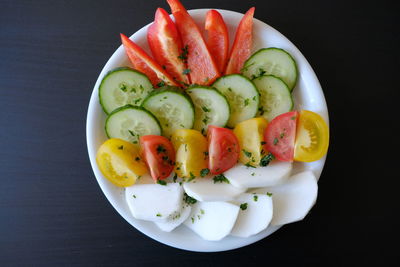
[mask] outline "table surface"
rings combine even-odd
[[[162,7],[169,10],[165,1],[81,1],[1,1],[0,6],[0,260],[2,266],[123,265],[189,265],[193,266],[255,264],[303,265],[318,264],[337,266],[352,262],[367,264],[389,263],[395,256],[394,246],[387,245],[396,231],[394,215],[398,208],[397,188],[393,183],[398,158],[394,154],[399,145],[395,123],[400,122],[396,113],[398,109],[399,34],[398,27],[399,5],[393,1],[264,1],[223,0],[183,1],[187,8],[219,8],[245,12],[252,4],[257,8],[255,17],[267,23],[285,35],[301,50],[316,72],[325,94],[330,114],[331,140],[328,158],[319,183],[319,195],[317,203],[305,220],[284,227],[266,239],[237,250],[211,254],[182,251],[161,244],[143,235],[128,224],[111,206],[101,191],[93,175],[87,154],[85,128],[87,107],[93,86],[104,64],[120,44],[119,33],[131,34],[152,20],[156,7]]]

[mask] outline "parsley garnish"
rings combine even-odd
[[[260,166],[264,167],[268,165],[273,159],[275,159],[274,155],[271,153],[268,154],[262,157],[262,159],[260,161]]]
[[[209,174],[210,170],[207,168],[203,169],[200,171],[200,176],[203,177],[204,177]]]
[[[258,196],[256,195],[255,196],[254,194],[253,199],[256,203],[258,200]]]
[[[157,82],[157,86],[160,87],[167,85],[166,84],[162,79],[158,84]]]
[[[260,141],[262,142],[259,144],[264,145],[267,143],[265,141]]]
[[[246,210],[248,205],[248,203],[243,203],[241,204],[240,205],[240,209],[242,210]]]
[[[178,58],[185,62],[186,62],[188,53],[189,53],[188,50],[188,45],[186,45],[182,48],[182,52],[178,57]]]
[[[262,106],[258,108],[259,114],[260,115],[262,116],[265,112]]]
[[[253,168],[257,168],[254,166],[252,166],[250,162],[248,162],[244,165],[247,167]]]
[[[135,197],[136,199],[136,195],[132,195],[134,199]]]
[[[177,180],[177,176],[178,177],[176,173],[175,173],[173,177],[173,181],[175,184]]]
[[[160,144],[161,145],[158,145],[156,149],[158,155],[160,153],[165,153],[166,151],[165,147],[164,146]]]
[[[157,217],[161,217],[162,215],[159,213],[156,214]]]
[[[124,146],[123,148],[123,145],[122,145],[118,147],[119,150],[123,150]]]
[[[184,198],[183,200],[188,204],[194,204],[198,201],[196,199],[191,197],[185,193],[184,194]]]
[[[167,185],[166,181],[162,180],[157,180],[157,183],[161,185],[166,186]]]
[[[246,157],[250,158],[252,155],[252,153],[247,151],[243,149],[242,150]]]
[[[244,101],[244,106],[248,106],[249,104],[250,99],[248,98],[247,97]]]
[[[278,138],[274,138],[273,143],[275,145],[277,145],[279,141]]]
[[[272,197],[273,193],[267,192],[267,194],[266,192],[267,196]]]
[[[136,157],[135,160],[135,161],[139,161],[140,159],[140,157]]]
[[[295,120],[296,118],[296,116],[294,116],[290,118],[292,119],[290,120]]]
[[[202,106],[202,110],[205,112],[210,112],[211,110],[204,106]]]
[[[182,73],[182,74],[187,75],[192,71],[189,69],[184,69]]]
[[[224,183],[222,182],[230,184],[229,180],[222,174],[221,174],[214,176],[213,180],[214,182],[215,183]]]
[[[127,87],[125,83],[121,83],[120,86],[120,91],[121,89],[124,93],[125,92],[127,91]]]
[[[134,132],[130,130],[127,131],[133,136],[135,136]]]

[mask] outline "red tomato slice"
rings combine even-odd
[[[145,74],[150,80],[154,86],[159,86],[164,83],[175,86],[179,86],[179,84],[175,82],[171,76],[153,59],[139,46],[128,38],[128,37],[121,33],[121,40],[129,59],[132,64],[134,68]]]
[[[147,35],[148,43],[154,57],[161,66],[171,75],[173,79],[185,84],[190,84],[189,74],[183,74],[187,68],[185,62],[187,61],[182,59],[182,42],[177,29],[167,12],[163,8],[158,8],[155,14],[155,19],[153,24],[148,29]]]
[[[150,171],[151,176],[155,181],[164,179],[168,177],[171,173],[174,168],[175,160],[175,151],[173,146],[171,142],[166,137],[155,135],[146,135],[140,137],[140,143],[143,157]]]
[[[268,125],[264,133],[265,145],[265,149],[273,154],[278,160],[292,162],[294,157],[294,148],[296,132],[296,127],[298,115],[298,111],[292,111],[280,115],[274,118]]]
[[[187,11],[180,2],[179,0],[166,0],[170,6],[174,16],[178,30],[181,36],[184,50],[188,68],[184,73],[190,73],[190,78],[192,83],[202,85],[208,85],[214,82],[220,75],[220,73],[209,51],[198,27]]]
[[[227,170],[231,168],[238,162],[240,150],[239,143],[237,138],[234,134],[232,130],[225,128],[210,125],[208,128],[207,136],[209,149],[209,164],[208,164],[211,174],[214,175],[220,174]]]
[[[214,10],[207,11],[205,22],[205,29],[208,33],[207,44],[209,50],[214,59],[219,71],[219,72],[223,72],[225,68],[228,56],[229,48],[229,36],[227,27],[221,15],[218,11]]]
[[[252,43],[253,16],[255,11],[255,7],[251,7],[245,14],[240,22],[236,32],[235,38],[230,54],[225,72],[227,74],[240,73],[244,63],[249,57],[251,53]]]

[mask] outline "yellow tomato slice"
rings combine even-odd
[[[327,152],[329,144],[329,130],[328,126],[322,117],[318,114],[311,111],[306,110],[302,110],[299,114],[297,125],[295,144],[294,153],[294,161],[310,162],[318,160],[324,156]]]
[[[107,179],[115,185],[121,187],[125,187],[133,185],[138,177],[146,173],[147,169],[145,164],[140,157],[139,147],[120,139],[109,139],[100,146],[96,156],[96,160],[100,170]]]
[[[233,131],[238,139],[241,150],[239,159],[243,164],[247,164],[253,166],[258,166],[263,155],[268,153],[262,150],[263,146],[262,143],[264,140],[264,132],[268,124],[267,120],[263,117],[259,117],[243,121],[237,124]]]
[[[179,129],[174,132],[171,138],[173,144],[176,152],[176,156],[175,163],[176,161],[175,171],[179,177],[186,178],[190,178],[199,177],[201,170],[207,168],[207,148],[208,150],[207,140],[199,131],[188,129]]]

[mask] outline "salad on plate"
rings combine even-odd
[[[121,40],[130,64],[113,69],[103,76],[98,88],[99,104],[106,115],[104,128],[108,139],[97,150],[96,163],[103,176],[115,186],[124,188],[125,200],[134,219],[153,222],[161,231],[170,232],[179,227],[186,227],[205,240],[218,241],[230,236],[245,238],[258,234],[269,227],[282,225],[301,220],[306,216],[315,203],[318,191],[317,179],[312,170],[294,171],[294,162],[312,162],[320,160],[327,153],[329,142],[329,128],[322,116],[310,110],[295,110],[296,104],[293,94],[296,90],[299,72],[296,60],[288,51],[278,47],[266,47],[253,51],[253,19],[255,8],[250,8],[242,17],[234,36],[230,36],[222,14],[216,10],[207,11],[202,29],[178,0],[167,0],[174,19],[162,7],[156,10],[154,21],[147,29],[147,41],[151,54],[122,33]]]

